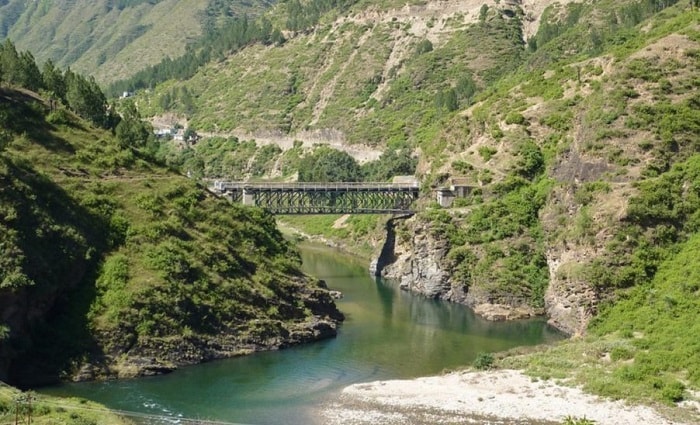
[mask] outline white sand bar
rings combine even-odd
[[[353,385],[344,389],[339,400],[326,407],[322,414],[327,424],[391,424],[464,423],[493,424],[539,424],[560,423],[567,417],[593,419],[597,425],[636,425],[640,424],[671,425],[680,423],[665,418],[650,407],[628,405],[620,401],[610,401],[585,393],[579,389],[559,385],[552,381],[538,381],[515,370],[500,370],[481,372],[457,372],[441,376],[404,380],[382,381]]]

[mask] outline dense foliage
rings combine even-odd
[[[53,376],[91,358],[96,346],[106,352],[120,352],[134,346],[148,347],[157,338],[172,342],[180,338],[230,338],[252,344],[290,334],[285,326],[306,321],[313,312],[306,303],[308,291],[314,290],[299,270],[299,257],[281,236],[272,217],[260,210],[233,205],[210,195],[195,182],[144,161],[146,146],[130,143],[130,138],[144,130],[133,105],[125,107],[124,118],[116,128],[116,136],[91,126],[66,110],[51,111],[36,95],[0,87],[0,110],[5,146],[0,157],[0,306],[19,305],[17,299],[29,299],[34,309],[31,317],[20,314],[9,316],[0,325],[0,353],[4,364],[11,364],[8,380],[27,383],[33,376]],[[128,355],[114,359],[119,362],[128,360]]]
[[[299,181],[306,182],[355,182],[361,180],[361,170],[354,158],[345,152],[336,150],[325,146],[321,146],[314,150],[311,154],[304,157],[300,163],[299,170]]]
[[[675,255],[660,264],[652,280],[643,285],[638,286],[613,306],[604,310],[592,328],[597,334],[618,333],[630,339],[625,353],[621,353],[625,360],[634,359],[630,364],[618,366],[615,372],[623,382],[638,382],[659,393],[660,397],[671,403],[683,399],[684,385],[672,377],[677,376],[695,387],[700,386],[700,328],[697,318],[700,307],[700,277],[695,263],[700,253],[700,236],[697,232],[686,242],[678,245]]]

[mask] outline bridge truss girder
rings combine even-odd
[[[405,214],[412,213],[411,206],[416,197],[415,193],[411,191],[384,191],[346,190],[329,190],[308,191],[294,190],[256,190],[252,192],[255,205],[265,209],[274,214]]]
[[[220,193],[233,202],[257,206],[265,209],[274,214],[413,214],[411,207],[418,195],[418,188],[408,187],[391,187],[335,186],[323,187],[319,185],[312,188],[304,187],[240,187],[230,188]]]

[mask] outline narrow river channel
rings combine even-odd
[[[68,384],[40,391],[58,395],[81,397],[100,402],[111,408],[160,415],[170,415],[238,423],[268,425],[292,425],[316,423],[313,412],[320,405],[349,384],[384,379],[409,378],[433,374],[470,364],[479,352],[495,352],[518,346],[539,344],[561,339],[561,335],[540,320],[502,323],[494,323],[480,319],[463,306],[416,297],[399,290],[397,285],[372,279],[364,262],[326,248],[302,246],[302,254],[305,272],[327,281],[331,289],[339,290],[345,295],[337,304],[346,317],[337,338],[290,349],[213,362],[185,368],[166,376],[99,383]]]

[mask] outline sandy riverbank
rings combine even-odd
[[[651,408],[644,406],[630,406],[620,401],[610,401],[585,393],[579,389],[559,385],[552,381],[535,380],[514,369],[482,372],[457,372],[440,376],[407,380],[382,381],[353,385],[344,389],[338,400],[326,405],[321,414],[328,425],[341,424],[357,425],[372,424],[434,424],[438,423],[481,424],[561,424],[567,416],[594,420],[596,425],[635,425],[639,424],[678,425],[683,423],[667,419]]]

